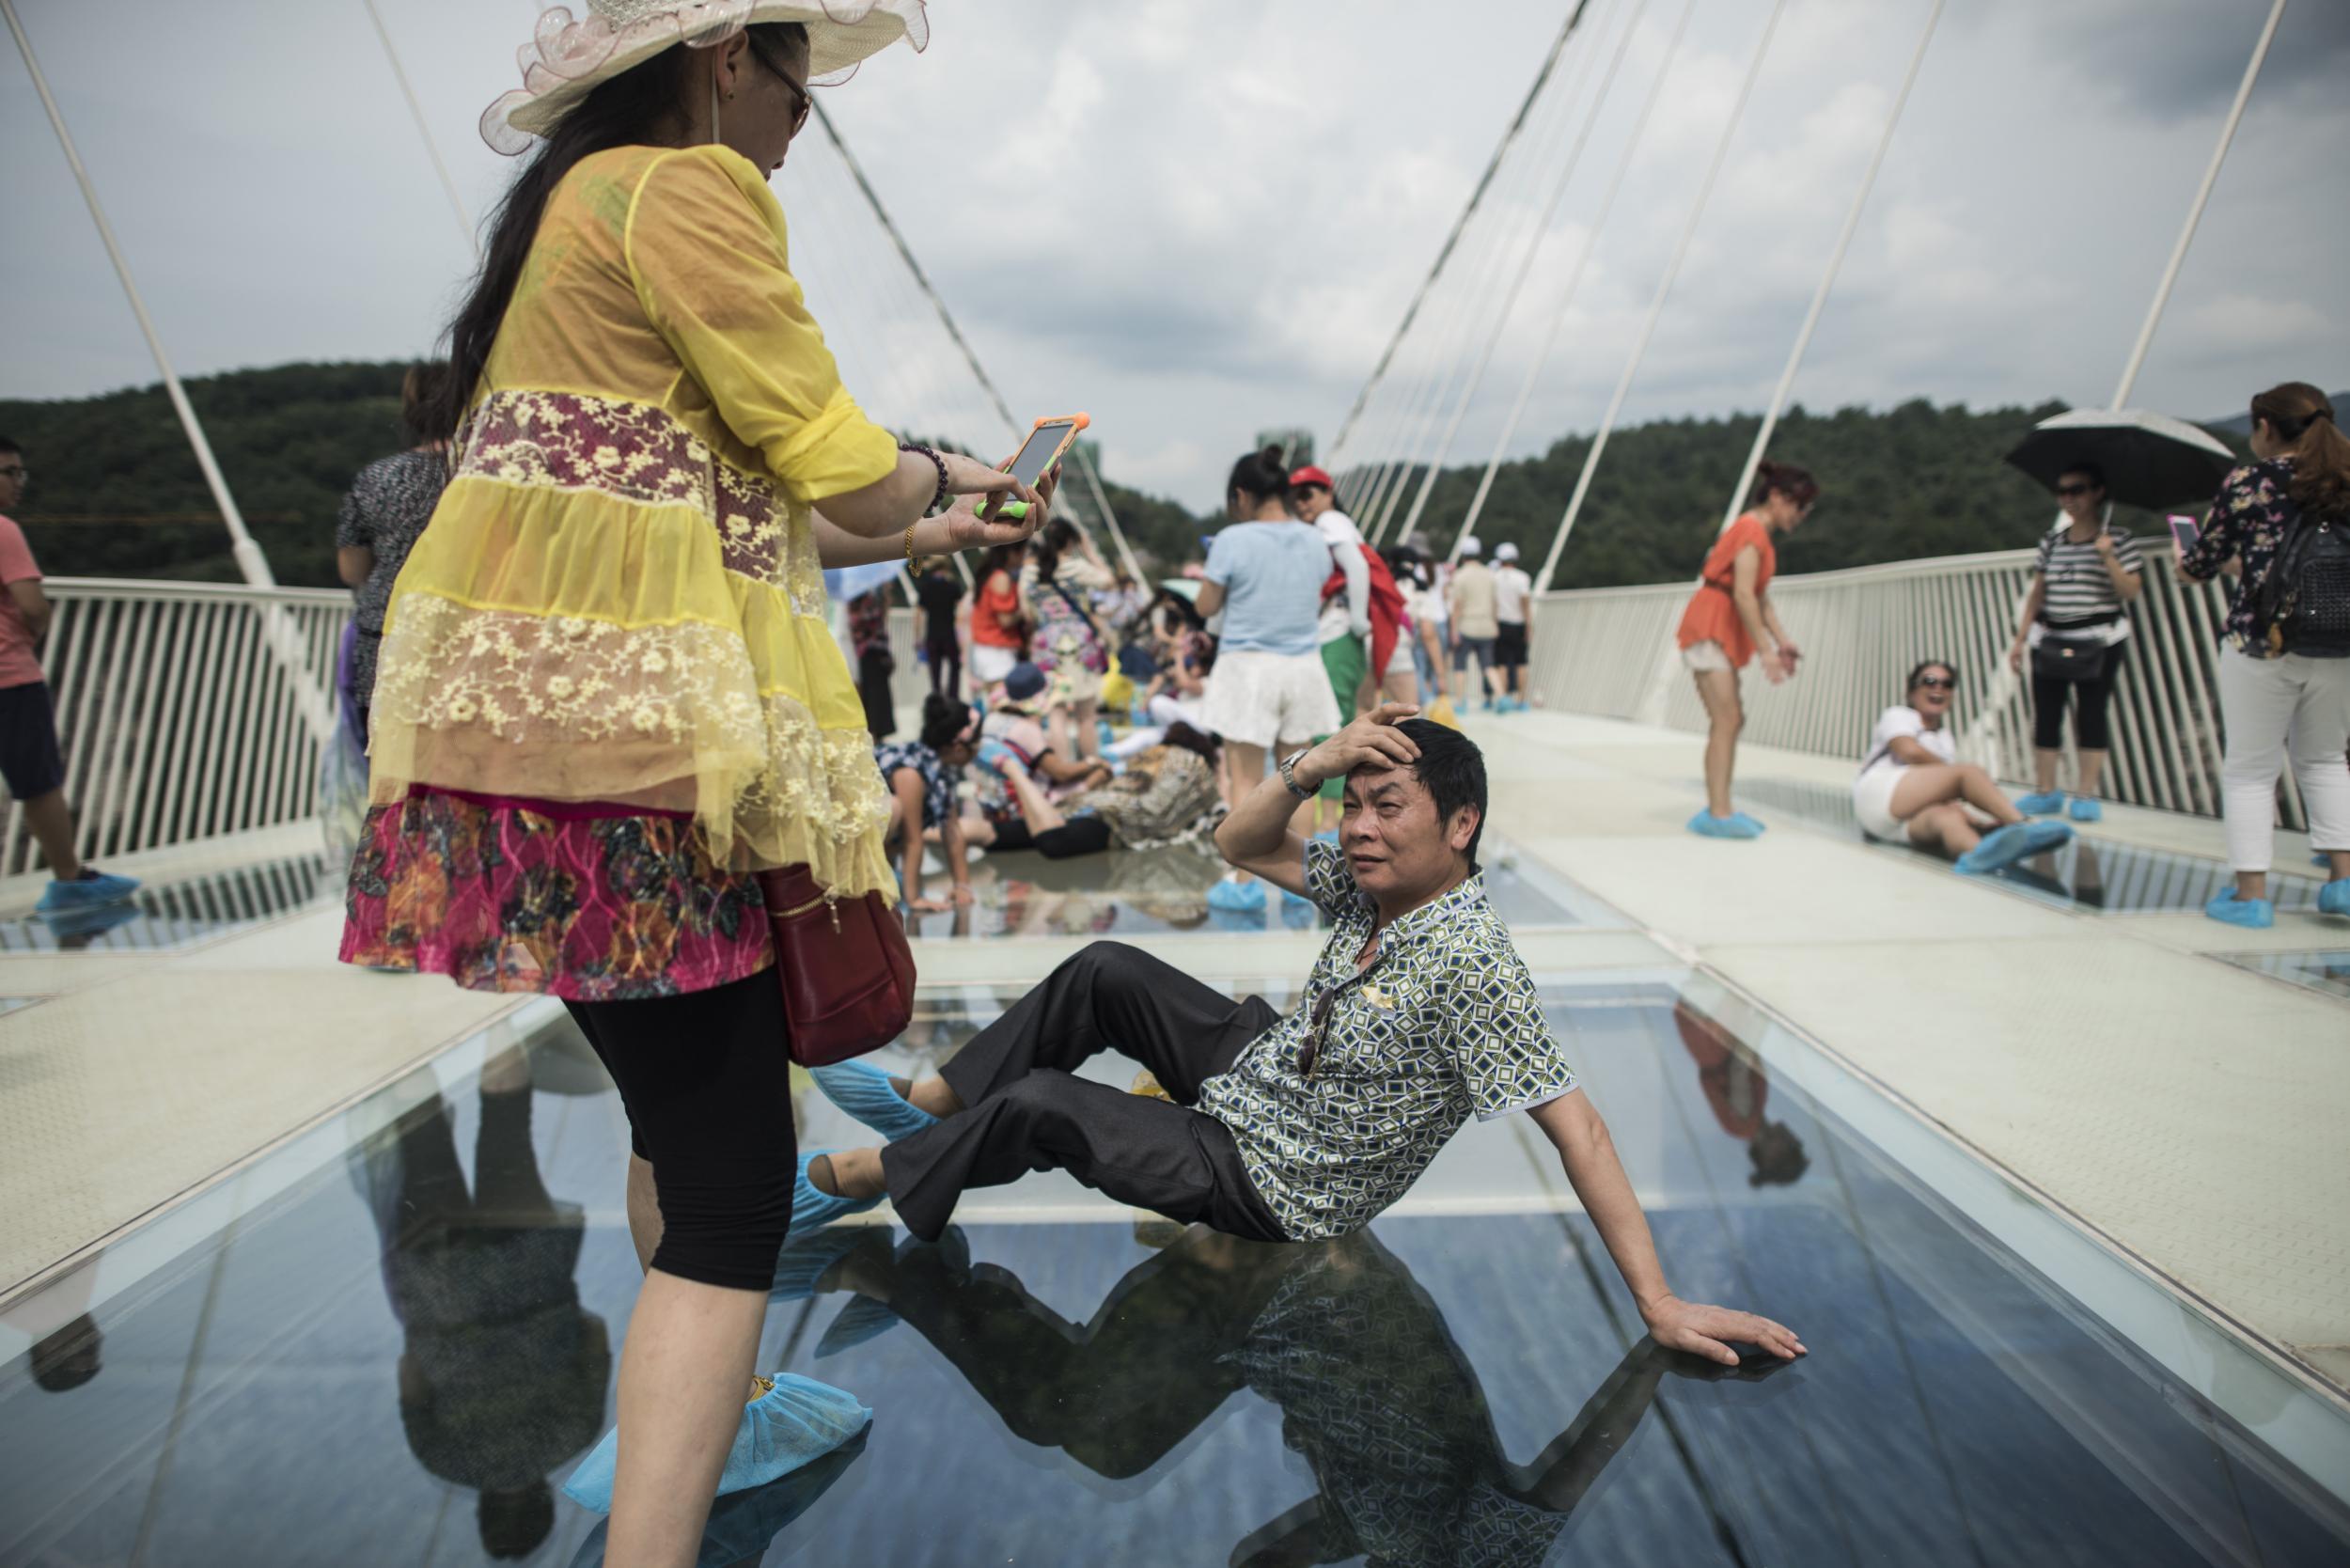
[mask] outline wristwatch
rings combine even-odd
[[[1295,797],[1300,800],[1311,798],[1315,792],[1315,788],[1300,786],[1294,776],[1294,765],[1306,756],[1309,748],[1302,748],[1279,760],[1277,765],[1277,772],[1284,787]]]

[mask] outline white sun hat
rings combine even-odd
[[[525,86],[499,98],[482,117],[480,133],[493,149],[510,155],[525,151],[599,86],[678,43],[705,48],[724,42],[749,25],[801,23],[810,34],[810,82],[838,83],[867,58],[903,37],[917,52],[926,47],[930,33],[922,0],[586,0],[587,17],[574,21],[569,8],[557,6],[541,13],[533,39],[517,52]]]
[[[1473,536],[1461,541],[1458,552],[1463,557],[1473,557],[1480,556],[1482,552],[1481,542]]]
[[[1496,548],[1495,557],[1497,561],[1509,562],[1519,559],[1519,550],[1514,542],[1504,541]]]

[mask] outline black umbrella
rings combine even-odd
[[[2117,503],[2155,510],[2208,502],[2238,460],[2224,444],[2199,428],[2161,414],[2141,410],[2077,410],[2042,421],[2025,440],[2008,453],[2005,460],[2052,489],[2061,474],[2085,463],[2096,464],[2107,476],[2108,498]]]

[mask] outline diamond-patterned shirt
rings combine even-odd
[[[1294,1240],[1327,1238],[1357,1231],[1403,1194],[1472,1112],[1481,1121],[1538,1105],[1576,1089],[1576,1078],[1550,1031],[1531,977],[1477,877],[1386,927],[1374,963],[1358,972],[1355,962],[1371,935],[1376,913],[1336,846],[1309,841],[1306,860],[1307,893],[1335,922],[1297,1009],[1245,1048],[1230,1069],[1204,1083],[1198,1108],[1230,1129],[1251,1180],[1287,1235]],[[1299,1057],[1324,993],[1333,993],[1326,1031],[1309,1076],[1298,1073]]]

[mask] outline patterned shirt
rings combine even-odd
[[[916,740],[877,745],[874,755],[885,790],[894,790],[894,775],[901,769],[914,769],[923,779],[923,828],[938,826],[957,815],[956,799],[957,770],[948,769],[936,752]]]
[[[878,647],[885,651],[888,651],[889,588],[886,584],[849,601],[847,612],[848,627],[854,653],[860,658],[871,648]]]
[[[354,618],[363,634],[354,652],[352,685],[358,702],[368,704],[373,689],[377,648],[394,584],[414,545],[428,525],[448,478],[447,459],[441,453],[417,448],[381,460],[361,470],[341,505],[335,532],[337,548],[367,547],[373,555],[369,575],[354,590]]]
[[[2094,539],[2083,544],[2070,539],[2070,523],[2059,523],[2041,541],[2033,567],[2044,587],[2040,624],[2060,629],[2118,617],[2108,622],[2107,640],[2117,642],[2127,636],[2129,625],[2123,604],[2111,580]],[[2144,571],[2142,554],[2138,541],[2124,530],[2108,526],[2104,532],[2111,540],[2117,560],[2124,572],[2137,575]]]
[[[1530,975],[1485,896],[1481,874],[1386,927],[1372,965],[1358,972],[1355,960],[1373,933],[1377,914],[1335,845],[1309,841],[1306,858],[1307,893],[1335,922],[1297,1010],[1244,1049],[1231,1069],[1204,1084],[1198,1107],[1231,1130],[1252,1182],[1292,1240],[1321,1239],[1357,1231],[1400,1198],[1473,1111],[1480,1121],[1538,1105],[1574,1090],[1578,1082],[1553,1038]],[[1327,996],[1327,1025],[1310,1077],[1298,1073],[1299,1057]]]
[[[2282,650],[2271,647],[2267,629],[2259,623],[2259,588],[2301,511],[2289,494],[2293,470],[2290,457],[2239,465],[2229,474],[2214,501],[2195,546],[2184,558],[2184,572],[2199,580],[2213,577],[2231,557],[2240,557],[2244,574],[2234,582],[2222,636],[2229,645],[2255,659],[2280,656]]]

